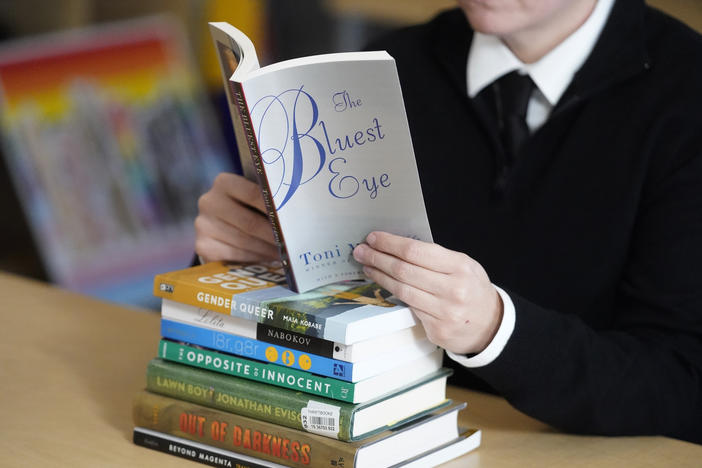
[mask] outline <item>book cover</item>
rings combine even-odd
[[[331,54],[290,60],[259,68],[254,47],[242,32],[227,23],[210,23],[210,31],[219,57],[225,89],[229,98],[236,136],[247,143],[241,155],[243,160],[251,159],[256,181],[260,186],[291,290],[301,292],[342,280],[363,278],[362,268],[351,256],[352,251],[372,230],[382,230],[430,242],[432,238],[425,208],[400,86],[394,60],[384,51]]]
[[[465,402],[439,409],[412,422],[378,434],[362,441],[354,442],[345,442],[199,405],[146,391],[135,394],[133,405],[133,421],[135,426],[159,432],[293,467],[337,467],[341,464],[346,468],[388,466],[399,463],[453,440],[458,436],[457,412],[465,407]]]
[[[348,362],[364,362],[389,353],[399,353],[408,352],[422,345],[427,338],[424,329],[421,324],[374,338],[348,345],[297,333],[241,318],[219,313],[203,308],[177,302],[163,298],[161,306],[161,315],[163,319],[189,324],[257,340],[261,342],[273,344],[316,355]]]
[[[154,358],[147,367],[147,390],[210,407],[269,422],[346,441],[364,439],[375,433],[406,422],[442,405],[448,404],[445,394],[446,380],[451,371],[443,369],[414,384],[382,397],[362,404],[352,404],[314,396],[306,393],[230,376]]]
[[[223,262],[213,262],[205,264],[155,275],[154,292],[155,296],[262,323],[273,327],[344,344],[350,344],[382,336],[417,325],[418,321],[408,307],[378,285],[367,280],[343,281],[298,294],[280,285],[285,281],[281,270],[270,265],[234,264]]]
[[[170,361],[177,362],[200,368],[303,392],[336,400],[357,403],[362,403],[374,399],[417,381],[440,369],[442,364],[443,350],[439,349],[431,353],[389,371],[355,383],[348,382],[328,377],[324,377],[274,364],[256,361],[164,339],[160,341],[157,357]]]
[[[350,382],[357,382],[397,367],[409,361],[430,353],[438,347],[426,339],[416,345],[378,356],[372,360],[354,363],[328,358],[311,353],[302,352],[292,349],[200,326],[170,320],[161,319],[161,336],[168,339],[185,342],[210,349],[248,358],[280,365]]]

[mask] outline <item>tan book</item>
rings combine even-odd
[[[133,408],[133,418],[135,426],[182,438],[226,450],[293,467],[336,467],[354,468],[391,466],[409,460],[453,441],[460,435],[457,420],[458,411],[465,407],[465,402],[437,410],[415,421],[381,433],[359,442],[346,442],[210,408],[164,396],[142,391],[135,396]]]
[[[211,466],[217,466],[243,468],[286,468],[283,465],[208,445],[203,444],[179,437],[139,427],[135,427],[133,431],[133,442],[137,445],[150,449]],[[481,442],[481,430],[471,429],[465,431],[458,437],[449,443],[442,445],[411,459],[392,466],[392,468],[423,468],[437,466],[467,453],[479,447]]]

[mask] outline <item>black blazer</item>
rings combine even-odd
[[[436,243],[469,254],[484,266],[493,282],[507,290],[516,306],[516,328],[503,353],[491,364],[471,371],[459,366],[452,383],[470,385],[476,375],[507,398],[517,409],[564,430],[600,434],[663,434],[702,443],[702,41],[699,35],[666,15],[645,6],[642,0],[618,0],[598,43],[544,126],[533,134],[516,161],[504,186],[494,184],[503,166],[500,146],[490,117],[467,97],[465,68],[472,32],[460,10],[446,11],[428,24],[401,30],[375,43],[371,48],[387,49],[397,61],[428,213]]]

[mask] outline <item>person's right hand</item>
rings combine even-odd
[[[198,203],[199,212],[194,222],[196,234],[195,251],[205,262],[222,260],[248,262],[279,260],[278,250],[275,245],[272,228],[265,214],[264,202],[259,185],[240,176],[230,173],[221,173],[216,178],[211,189],[200,197]]]

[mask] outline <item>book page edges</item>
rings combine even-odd
[[[358,61],[395,61],[386,51],[365,51],[363,52],[345,52],[324,54],[301,57],[278,62],[253,70],[245,75],[241,74],[236,74],[232,76],[231,81],[243,81],[257,77],[262,75],[287,69],[317,64]]]
[[[255,47],[247,35],[227,22],[208,22],[211,35],[214,41],[218,41],[226,45],[236,44],[241,52],[242,56],[239,65],[231,76],[226,76],[227,79],[244,77],[251,72],[259,68],[259,62]],[[218,53],[217,56],[223,71],[225,71]]]

